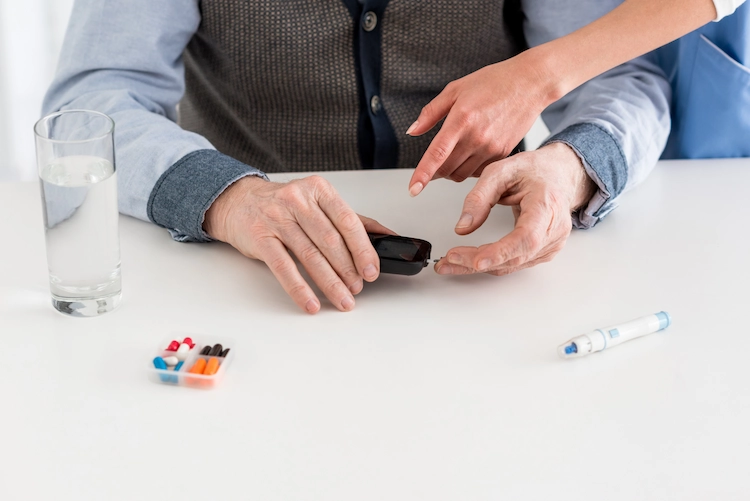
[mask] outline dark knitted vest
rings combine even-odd
[[[355,59],[355,30],[362,30],[360,20],[355,21],[342,0],[204,0],[200,2],[202,21],[185,53],[186,93],[180,104],[180,126],[205,136],[219,151],[267,172],[343,170],[361,168],[361,135],[358,142],[358,120],[363,112],[361,86]],[[449,83],[482,67],[513,56],[524,49],[517,0],[389,0],[380,18],[382,66],[379,99],[397,140],[397,162],[389,167],[415,167],[436,131],[415,139],[404,133],[423,107]]]

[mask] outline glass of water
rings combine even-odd
[[[120,303],[121,286],[117,191],[113,138],[114,122],[109,116],[98,112],[83,110],[66,110],[44,117],[35,124],[37,162],[42,198],[50,286],[53,306],[60,312],[74,316],[95,316],[111,311]]]

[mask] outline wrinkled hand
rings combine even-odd
[[[409,192],[415,197],[434,178],[448,178],[459,183],[469,177],[480,175],[484,167],[490,163],[507,157],[527,133],[542,110],[555,100],[555,88],[551,88],[544,67],[532,51],[527,51],[513,58],[488,66],[448,84],[440,94],[424,107],[415,123],[407,130],[407,134],[418,136],[427,132],[445,117],[445,121],[418,164],[409,184]]]
[[[258,259],[266,263],[289,296],[305,311],[315,314],[320,308],[320,302],[309,285],[301,275],[291,254],[297,257],[312,279],[331,302],[341,311],[349,311],[355,306],[354,297],[363,289],[363,280],[374,281],[379,275],[379,259],[366,232],[394,233],[371,219],[357,215],[340,197],[333,187],[318,175],[285,183],[268,182],[257,177],[245,177],[234,183],[217,198],[206,213],[204,229],[213,238],[229,243],[247,257]]]
[[[571,212],[588,202],[596,190],[596,185],[587,175],[576,153],[568,146],[562,143],[553,143],[533,152],[521,153],[487,166],[474,187],[466,197],[461,216],[455,230],[460,235],[471,233],[484,223],[495,204],[512,206],[516,220],[514,229],[497,242],[476,247],[457,247],[449,250],[446,256],[436,263],[435,268],[439,274],[468,274],[482,272],[497,275],[504,275],[551,260],[563,247],[571,231]]]

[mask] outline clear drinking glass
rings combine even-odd
[[[74,316],[95,316],[111,311],[120,303],[121,286],[117,192],[113,138],[114,122],[109,116],[98,112],[83,110],[66,110],[44,117],[35,124],[36,150],[44,217],[48,267],[53,306],[60,312]]]

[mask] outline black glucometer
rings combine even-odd
[[[428,265],[430,257],[431,246],[429,242],[419,239],[407,237],[374,233],[368,233],[371,242],[380,258],[380,273],[407,275],[415,275]]]

